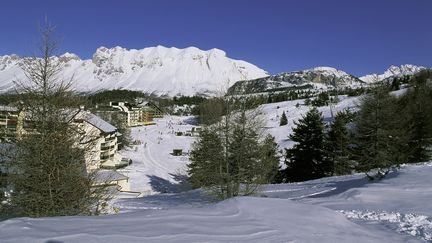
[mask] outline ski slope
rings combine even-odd
[[[196,126],[190,124],[194,122],[193,117],[167,116],[163,118],[155,119],[157,125],[142,127],[135,127],[131,129],[131,135],[133,139],[140,142],[140,144],[121,152],[123,156],[131,158],[133,162],[132,165],[125,168],[119,171],[130,178],[131,188],[132,191],[147,194],[174,192],[182,191],[190,188],[185,181],[187,170],[186,165],[188,161],[188,153],[195,138],[190,136],[176,136],[176,132],[186,133]],[[182,149],[183,156],[172,156],[173,149]]]

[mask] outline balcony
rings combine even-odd
[[[102,160],[106,160],[114,156],[114,154],[111,154],[107,152],[103,152],[105,153],[101,153],[100,158]]]
[[[101,151],[107,151],[111,150],[115,148],[115,144],[112,144],[112,146],[109,142],[108,144],[105,143],[100,145],[102,146],[100,147]]]
[[[115,140],[116,138],[116,136],[111,136],[113,137],[106,137],[105,140],[106,142]]]

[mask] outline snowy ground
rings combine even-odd
[[[124,194],[115,203],[120,209],[120,214],[95,217],[61,217],[36,219],[20,218],[0,222],[0,242],[199,242],[391,242],[417,242],[432,241],[432,176],[432,163],[406,166],[379,182],[369,183],[362,174],[326,178],[299,183],[272,185],[264,186],[256,197],[241,197],[215,203],[211,197],[199,190],[185,191],[188,187],[184,176],[186,172],[187,156],[173,156],[169,154],[175,148],[181,148],[185,153],[189,150],[194,138],[185,136],[176,136],[171,132],[191,130],[191,117],[174,117],[159,118],[157,126],[139,127],[132,129],[132,136],[143,143],[123,153],[132,158],[133,164],[122,171],[130,177],[133,190],[149,196],[134,198],[130,198],[138,194]],[[263,105],[262,109],[267,118],[267,128],[276,138],[282,148],[292,145],[287,138],[294,120],[298,119],[308,110],[305,106],[295,107],[296,101]],[[354,106],[357,98],[345,98],[334,108],[338,110]],[[279,117],[284,109],[287,114],[290,124],[279,128]],[[331,117],[329,107],[320,108],[327,120]]]
[[[195,138],[190,136],[176,136],[175,132],[183,132],[183,134],[192,129],[194,120],[193,117],[187,117],[167,116],[164,118],[156,119],[156,125],[141,127],[135,127],[131,129],[131,137],[141,143],[131,148],[121,152],[123,156],[131,158],[133,162],[132,165],[118,171],[130,177],[131,191],[140,192],[144,195],[158,193],[176,192],[183,191],[189,188],[186,182],[186,178],[187,170],[186,165],[188,161],[187,154]],[[183,149],[184,156],[172,156],[173,149]]]
[[[122,199],[118,202],[121,207],[121,214],[96,217],[61,217],[36,219],[22,218],[8,220],[0,223],[0,242],[185,242],[369,242],[412,242],[431,241],[432,227],[431,218],[432,180],[429,176],[432,172],[432,163],[427,164],[406,166],[399,171],[380,182],[369,183],[360,175],[333,177],[293,184],[270,185],[262,189],[262,193],[256,197],[241,197],[216,203],[200,191],[161,194],[132,199]]]

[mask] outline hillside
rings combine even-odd
[[[257,93],[282,91],[304,89],[320,90],[339,89],[365,87],[384,80],[399,77],[413,75],[426,68],[424,67],[406,64],[407,65],[395,66],[391,66],[382,74],[373,74],[360,77],[357,77],[340,70],[330,67],[318,67],[300,71],[286,72],[257,79],[238,81],[232,86],[230,88],[228,92],[234,95],[239,95]]]
[[[325,89],[339,87],[337,88],[346,87],[355,87],[360,86],[365,83],[354,76],[347,73],[346,72],[329,67],[316,67],[316,68],[305,70],[292,72],[288,72],[257,79],[237,82],[229,89],[229,94],[242,94],[266,92],[304,88],[319,89]]]

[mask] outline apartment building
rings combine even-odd
[[[98,176],[102,178],[98,183],[105,183],[111,185],[116,185],[119,191],[130,191],[128,177],[113,170],[130,165],[130,160],[122,158],[118,151],[118,138],[121,134],[118,133],[117,128],[108,123],[98,116],[86,111],[80,111],[74,118],[73,123],[78,126],[83,133],[86,141],[89,141],[90,151],[86,156],[86,168],[87,172],[91,172],[97,170]],[[32,122],[25,118],[25,112],[13,106],[0,106],[0,129],[2,129],[0,140],[4,141],[8,139],[18,139],[26,133],[30,131]]]

